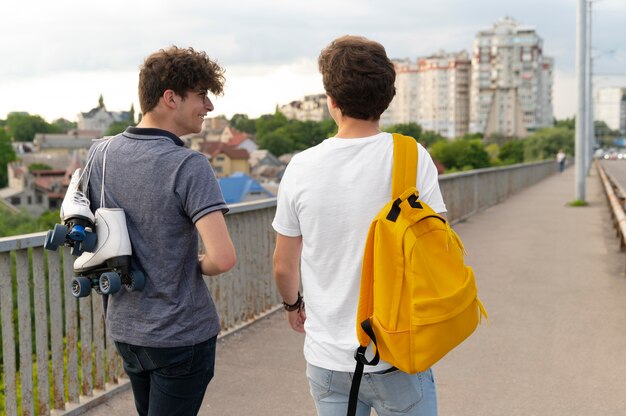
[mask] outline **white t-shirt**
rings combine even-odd
[[[333,371],[354,371],[354,352],[358,345],[356,334],[356,313],[359,295],[362,257],[369,226],[377,213],[391,198],[391,183],[393,159],[393,139],[390,133],[381,133],[374,136],[348,139],[331,138],[294,156],[286,169],[278,191],[277,211],[272,225],[276,232],[289,237],[302,236],[301,276],[306,309],[304,356],[310,364]],[[418,148],[417,186],[421,199],[432,207],[435,212],[447,211],[439,188],[437,170],[429,154],[420,144]],[[365,371],[379,371],[390,366],[382,361],[377,367],[367,367]]]

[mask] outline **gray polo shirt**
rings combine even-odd
[[[228,211],[212,168],[206,157],[199,153],[183,147],[183,143],[176,135],[164,130],[129,127],[125,132],[110,139],[106,155],[105,186],[105,207],[124,209],[133,252],[132,267],[142,269],[146,277],[145,288],[141,291],[128,292],[123,288],[108,299],[107,326],[110,336],[115,340],[135,345],[155,347],[173,347],[197,344],[217,335],[220,329],[219,320],[215,307],[202,276],[198,261],[198,235],[194,223],[206,214],[217,210]],[[90,203],[93,211],[101,206],[102,165],[104,152],[95,148],[95,144],[89,152],[95,152],[89,184]]]

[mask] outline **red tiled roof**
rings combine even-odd
[[[200,147],[200,151],[204,154],[208,155],[212,158],[220,154],[224,154],[233,159],[248,159],[249,155],[248,151],[244,149],[239,149],[234,146],[221,142],[203,142]]]
[[[233,136],[228,143],[229,144],[234,146],[238,146],[247,139],[251,138],[248,134],[235,130],[237,129],[231,128],[231,130],[233,134]]]

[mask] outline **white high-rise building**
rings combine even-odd
[[[388,109],[381,115],[381,125],[386,126],[394,124],[415,122],[419,124],[426,130],[435,131],[444,136],[451,138],[460,136],[468,132],[469,108],[470,61],[467,52],[452,53],[448,54],[443,51],[427,57],[418,58],[416,62],[409,59],[401,60],[393,60],[396,70],[396,94]]]
[[[533,28],[522,26],[512,18],[507,17],[497,21],[491,29],[479,32],[474,40],[472,52],[472,74],[470,100],[470,132],[482,133],[486,135],[499,134],[510,136],[524,136],[526,130],[534,130],[553,125],[552,87],[554,59],[543,56],[543,41]],[[518,125],[521,118],[523,126]]]
[[[450,53],[440,52],[430,56],[418,59],[418,74],[419,82],[418,95],[419,99],[418,108],[418,123],[426,130],[434,131],[446,137],[451,138],[462,136],[468,132],[469,112],[470,60],[467,51],[456,53]]]
[[[402,60],[392,60],[396,71],[396,79],[395,84],[396,90],[396,94],[386,111],[381,116],[381,124],[384,126],[403,123],[417,122],[418,112],[418,71],[417,64],[409,59]]]
[[[597,90],[594,95],[593,111],[595,120],[605,122],[610,129],[626,132],[626,87],[605,87]]]

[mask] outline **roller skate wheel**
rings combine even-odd
[[[129,283],[125,284],[125,288],[129,291],[140,291],[144,288],[145,284],[145,276],[143,272],[139,270],[133,270],[130,274],[129,279]]]
[[[91,292],[92,284],[90,279],[84,276],[80,276],[73,279],[71,285],[72,295],[77,298],[89,296],[90,292]]]
[[[67,232],[67,226],[60,224],[55,224],[54,228],[50,237],[50,242],[49,247],[55,247],[51,250],[57,250],[55,249],[64,244],[66,238]]]
[[[100,289],[103,294],[112,294],[116,293],[120,290],[121,286],[121,279],[118,273],[114,272],[104,272],[100,277],[99,281],[99,285]]]
[[[46,235],[46,237],[44,243],[44,247],[46,250],[55,251],[57,250],[58,246],[54,245],[52,241],[53,230],[49,230]]]

